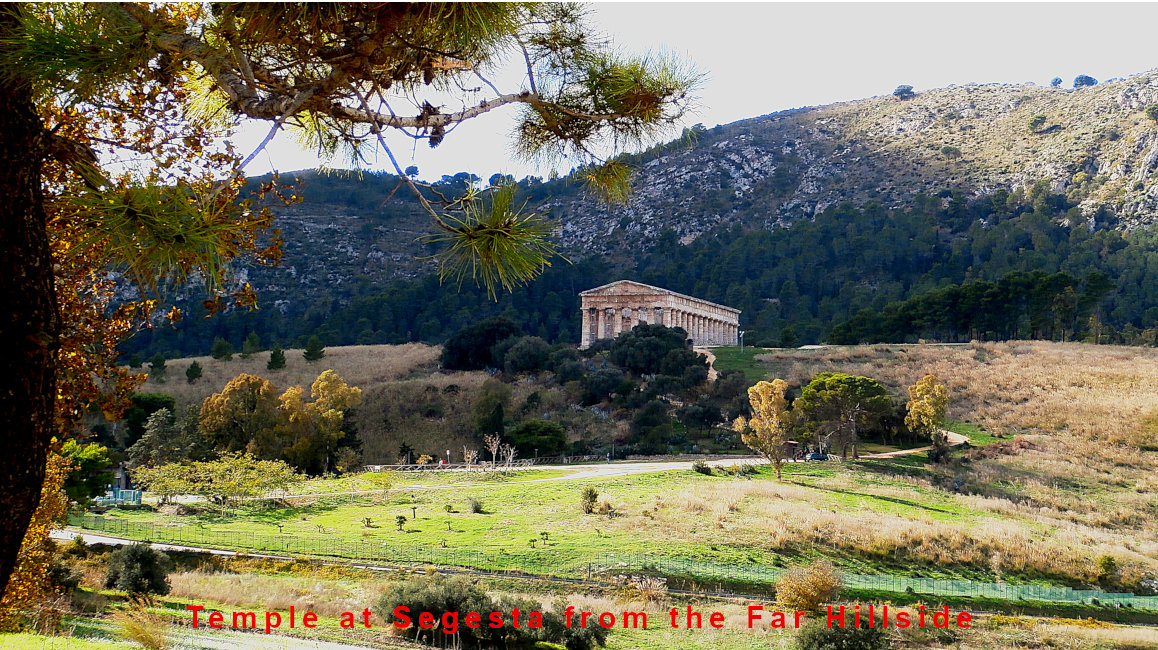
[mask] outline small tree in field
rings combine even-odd
[[[897,99],[906,100],[915,97],[915,94],[911,85],[900,85],[892,92],[893,96],[899,98]]]
[[[784,395],[788,384],[783,379],[776,379],[772,382],[761,381],[747,390],[752,411],[750,420],[741,415],[733,422],[733,429],[741,434],[741,439],[750,449],[764,457],[774,466],[778,481],[782,478],[781,472],[790,435],[788,402]]]
[[[196,380],[202,377],[203,371],[202,366],[197,361],[193,361],[189,366],[186,371],[187,382],[190,384],[194,383]]]
[[[1055,77],[1050,81],[1050,86],[1054,88],[1059,88],[1064,81],[1059,77]]]
[[[243,342],[241,354],[240,353],[241,358],[246,359],[261,350],[260,340],[256,332],[250,332]]]
[[[1145,113],[1149,118],[1158,123],[1158,104],[1153,104],[1146,107]]]
[[[222,338],[216,338],[213,343],[211,349],[211,357],[217,360],[224,361],[228,361],[232,360],[234,349],[232,345],[226,340]]]
[[[782,575],[776,584],[776,604],[785,611],[813,612],[819,609],[822,604],[835,598],[841,590],[841,576],[829,562],[817,562],[805,567],[791,570]]]
[[[925,376],[909,389],[910,400],[907,404],[907,413],[905,419],[905,424],[911,432],[929,438],[933,443],[936,461],[944,456],[948,447],[947,437],[942,428],[946,416],[949,399],[948,389],[932,374]]]
[[[303,353],[303,358],[308,362],[314,362],[324,358],[325,354],[324,348],[318,336],[314,335],[308,339],[306,347]]]
[[[1031,118],[1028,123],[1028,128],[1031,133],[1036,133],[1046,122],[1048,118],[1044,115],[1038,114]]]
[[[270,357],[267,363],[267,370],[272,371],[282,369],[286,366],[286,358],[283,350],[280,345],[275,345],[271,351]]]
[[[498,435],[486,435],[484,438],[484,444],[487,449],[492,455],[492,466],[497,463],[497,455],[502,444],[501,439]]]
[[[166,369],[166,360],[164,355],[159,352],[152,357],[148,374],[149,378],[158,383],[163,383],[165,379]]]
[[[1074,79],[1073,86],[1075,89],[1087,86],[1095,86],[1098,82],[1097,80],[1087,75],[1079,75]]]

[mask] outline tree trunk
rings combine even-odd
[[[0,593],[6,588],[30,519],[39,503],[47,455],[54,428],[55,358],[61,320],[55,297],[53,271],[44,210],[41,175],[45,132],[32,104],[30,88],[25,80],[11,77],[0,84],[0,198],[0,306],[5,310],[0,321],[0,339],[7,350],[0,358],[0,421],[3,425],[4,454],[0,454],[0,498],[6,522],[0,529]],[[7,7],[0,10],[0,38],[18,28],[15,17]]]

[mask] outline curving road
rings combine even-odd
[[[556,470],[568,473],[561,476],[507,482],[500,485],[516,483],[531,483],[616,477],[644,473],[681,470],[691,470],[694,461],[618,461],[605,464],[576,466],[572,465],[535,465],[534,470]],[[478,482],[441,485],[417,484],[390,488],[390,492],[420,489],[454,489],[466,487],[493,486],[501,484],[492,482]],[[710,467],[768,464],[767,460],[754,455],[705,461]],[[917,448],[861,455],[859,460],[886,459],[925,452],[932,449],[932,445]],[[383,490],[357,490],[349,491],[287,495],[277,495],[277,498],[289,499],[368,494],[379,494]],[[953,432],[945,431],[950,446],[958,446],[969,441],[968,437]],[[449,471],[465,471],[461,470],[444,470]]]

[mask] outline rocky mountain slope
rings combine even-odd
[[[811,216],[836,202],[877,200],[892,208],[920,192],[935,193],[951,188],[976,196],[1002,188],[1013,192],[1046,179],[1053,190],[1080,201],[1081,213],[1095,227],[1132,228],[1152,223],[1158,214],[1158,123],[1144,111],[1158,102],[1158,70],[1125,79],[1074,89],[1004,84],[956,86],[920,93],[908,100],[888,96],[771,114],[701,132],[694,146],[669,146],[638,158],[637,191],[626,206],[606,206],[580,196],[546,201],[561,224],[563,240],[568,249],[597,252],[634,249],[664,228],[673,227],[686,242],[720,223],[737,222],[768,227]],[[1103,205],[1113,217],[1107,224],[1091,221]],[[1029,126],[1036,115],[1041,123]]]
[[[562,251],[572,261],[590,260],[581,272],[574,266],[541,293],[568,296],[608,278],[643,273],[653,282],[693,292],[721,292],[715,300],[743,305],[744,295],[778,297],[788,279],[812,301],[812,329],[818,337],[833,312],[817,310],[832,288],[803,286],[799,273],[786,271],[743,289],[734,278],[754,278],[780,263],[771,250],[736,251],[727,281],[709,263],[689,278],[689,255],[706,255],[717,261],[723,251],[675,247],[674,241],[708,243],[698,237],[721,225],[736,224],[775,233],[781,225],[813,219],[817,233],[791,232],[797,248],[810,241],[808,254],[786,249],[775,254],[809,264],[818,260],[816,247],[833,241],[848,254],[903,245],[851,239],[858,228],[858,237],[940,241],[926,225],[878,224],[869,229],[827,222],[851,218],[843,211],[820,225],[816,216],[840,202],[905,207],[919,195],[976,197],[1002,191],[1010,194],[1006,204],[1019,214],[1039,196],[1054,202],[1046,212],[1060,228],[1136,231],[1158,219],[1158,123],[1146,110],[1158,104],[1158,70],[1075,90],[1027,85],[967,85],[927,91],[906,100],[890,95],[820,107],[784,111],[710,129],[688,129],[692,135],[628,158],[634,169],[634,193],[626,205],[607,205],[590,196],[572,178],[520,180],[520,194],[557,221]],[[430,221],[408,192],[398,191],[398,178],[381,172],[357,176],[299,171],[300,186],[301,204],[276,208],[285,242],[281,267],[239,267],[237,281],[249,281],[259,292],[261,307],[282,314],[283,326],[266,323],[269,311],[242,318],[211,333],[238,341],[251,329],[315,329],[360,297],[381,295],[397,282],[427,277],[436,268],[429,255],[435,251],[420,238],[431,231]],[[458,311],[459,321],[492,309],[483,297],[465,308],[455,288],[441,289],[436,281],[418,280],[421,290],[397,301],[386,321],[398,322],[421,309],[417,302],[444,301],[442,314]],[[1024,226],[1038,234],[993,234],[994,222],[980,225],[998,239],[980,248],[1013,247],[1001,254],[1001,270],[1031,270],[1046,262],[1018,262],[1022,249],[1042,242],[1039,226]],[[368,343],[436,339],[448,320],[425,318],[391,332],[350,340]],[[967,222],[980,218],[957,214],[947,198],[940,207],[961,240],[977,238]],[[883,271],[868,284],[890,287],[888,300],[903,299],[911,281]],[[1067,269],[1080,275],[1092,269],[1066,266],[1071,245],[1043,251],[1052,271]],[[468,182],[485,183],[465,172],[436,181],[445,196],[459,196]],[[570,307],[558,306],[540,320],[548,333],[563,330]],[[669,228],[665,264],[638,267]],[[987,276],[979,271],[948,272],[947,260],[939,260],[938,282]],[[1131,268],[1123,259],[1098,261],[1098,270],[1117,275]],[[202,292],[194,286],[177,299],[196,313]],[[196,344],[173,344],[173,349],[200,353],[207,332],[200,332]],[[978,252],[958,264],[984,264],[990,253]],[[777,332],[792,319],[780,317],[764,330]],[[866,306],[867,302],[841,298],[841,309]],[[1059,230],[1046,238],[1060,243],[1068,237]],[[1146,302],[1134,295],[1131,306]]]

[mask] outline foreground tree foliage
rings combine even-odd
[[[381,133],[390,128],[437,146],[455,125],[510,104],[522,106],[514,146],[524,158],[588,162],[591,183],[612,196],[622,196],[628,175],[625,165],[601,156],[652,139],[683,116],[699,76],[662,57],[625,57],[590,36],[580,7],[569,4],[80,4],[9,5],[0,15],[0,190],[9,216],[0,221],[0,301],[15,308],[0,333],[16,347],[4,362],[1,413],[10,424],[8,461],[0,461],[0,487],[13,523],[0,531],[0,589],[4,589],[39,496],[50,444],[62,337],[60,296],[96,283],[92,277],[57,294],[53,263],[70,256],[89,275],[112,260],[148,289],[198,272],[217,287],[229,258],[258,249],[256,233],[269,226],[268,214],[235,203],[243,164],[229,149],[211,148],[236,116],[269,121],[272,132],[289,127],[322,151],[357,155],[367,145],[380,147],[434,220],[444,247],[443,276],[472,277],[493,291],[527,281],[548,264],[547,225],[500,195],[441,198],[423,192],[398,166]],[[525,86],[501,91],[487,77],[508,52],[521,54],[526,66]],[[97,152],[156,160],[157,167],[108,179],[97,167]],[[119,339],[159,303],[147,301],[116,319],[97,318],[118,326],[101,329]],[[100,370],[83,376],[111,377],[115,365],[108,354],[77,355]],[[48,225],[50,216],[68,224],[54,260]],[[462,97],[462,109],[445,112],[434,92]],[[253,295],[245,286],[237,298],[252,305]],[[277,239],[261,255],[275,261]],[[475,86],[493,93],[480,101]],[[46,186],[54,199],[46,210]]]

